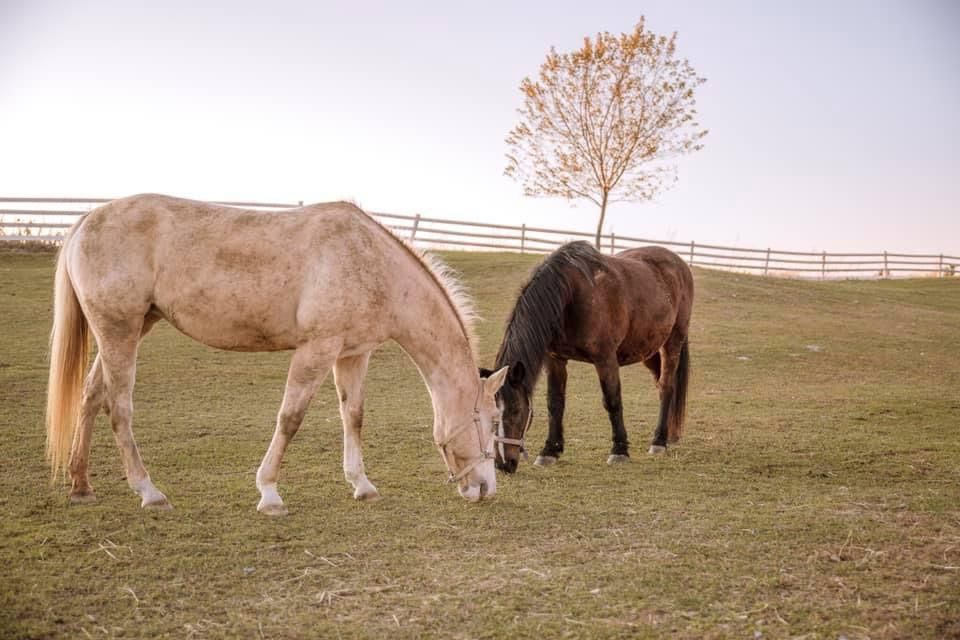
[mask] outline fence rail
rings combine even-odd
[[[611,253],[640,246],[657,245],[670,247],[692,265],[764,274],[809,277],[882,277],[927,275],[953,276],[960,267],[960,256],[943,254],[912,254],[883,251],[875,253],[813,253],[765,248],[746,248],[650,239],[610,233],[602,236],[602,250]],[[580,239],[594,240],[594,233],[517,225],[497,224],[408,215],[371,212],[372,216],[401,236],[419,245],[434,248],[468,248],[526,253],[548,253],[568,241]],[[46,198],[0,197],[0,240],[8,241],[57,243],[79,216],[111,199],[91,198]],[[218,204],[270,211],[294,208],[304,203],[266,203],[225,201]]]

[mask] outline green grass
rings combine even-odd
[[[693,371],[685,439],[665,457],[652,459],[644,454],[657,412],[655,389],[644,367],[623,369],[624,405],[634,455],[632,464],[610,468],[605,463],[611,434],[592,368],[571,364],[567,421],[567,452],[559,465],[543,470],[524,463],[516,477],[499,477],[498,497],[472,506],[443,484],[444,467],[432,444],[429,397],[414,367],[394,345],[379,350],[371,364],[365,426],[367,471],[385,498],[376,504],[355,503],[341,472],[341,429],[331,381],[325,382],[284,462],[280,488],[291,514],[277,520],[257,515],[254,473],[268,444],[285,377],[287,354],[231,354],[199,346],[162,323],[144,343],[139,360],[134,429],[153,479],[175,504],[173,512],[145,512],[126,485],[109,424],[99,417],[90,462],[98,504],[70,507],[64,485],[50,486],[44,460],[43,414],[53,261],[50,255],[0,252],[0,637],[153,637],[216,638],[397,637],[682,637],[931,638],[960,637],[960,279],[824,283],[772,279],[698,270],[691,348]],[[490,365],[513,297],[535,259],[525,256],[459,253],[446,255],[473,290],[485,321],[479,327],[485,364]],[[538,448],[545,434],[544,387],[539,386],[532,438]]]

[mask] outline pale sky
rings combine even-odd
[[[202,199],[310,202],[352,198],[367,210],[592,231],[597,217],[593,204],[524,197],[520,185],[503,176],[506,134],[516,122],[521,78],[535,75],[550,46],[569,51],[598,31],[628,32],[642,13],[655,33],[679,32],[679,51],[707,81],[698,94],[699,120],[710,130],[703,152],[677,159],[679,183],[652,202],[614,204],[605,231],[654,239],[805,251],[897,251],[960,254],[960,3],[953,0],[887,1],[651,1],[323,2],[166,2],[0,0],[0,196],[118,197],[144,191]]]

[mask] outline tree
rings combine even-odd
[[[607,208],[614,201],[648,201],[667,185],[676,181],[676,169],[664,163],[665,159],[699,150],[707,133],[695,119],[695,89],[705,82],[685,59],[676,58],[676,32],[668,38],[646,30],[642,16],[632,32],[615,36],[603,31],[593,39],[585,37],[583,47],[570,53],[559,53],[552,47],[540,69],[537,81],[525,77],[520,86],[523,98],[519,122],[505,139],[510,148],[505,174],[522,182],[525,195],[588,199],[600,208],[595,241],[598,249]]]

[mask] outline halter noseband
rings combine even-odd
[[[493,457],[493,452],[483,448],[482,439],[482,432],[479,408],[478,408],[482,384],[473,409],[472,421],[463,423],[448,434],[444,440],[435,443],[448,470],[447,484],[457,482],[463,478],[475,468],[487,460]],[[480,457],[476,458],[462,468],[458,473],[454,472],[447,455],[446,448],[456,436],[472,425],[475,425],[481,452]]]
[[[525,436],[533,421],[533,407],[531,402],[528,408],[528,414],[527,419],[519,439],[515,438],[507,438],[499,433],[500,422],[498,421],[494,424],[497,429],[494,435],[494,441],[500,445],[500,451],[501,459],[505,459],[503,444],[515,445],[519,447],[524,460],[528,460],[528,455],[525,446]]]

